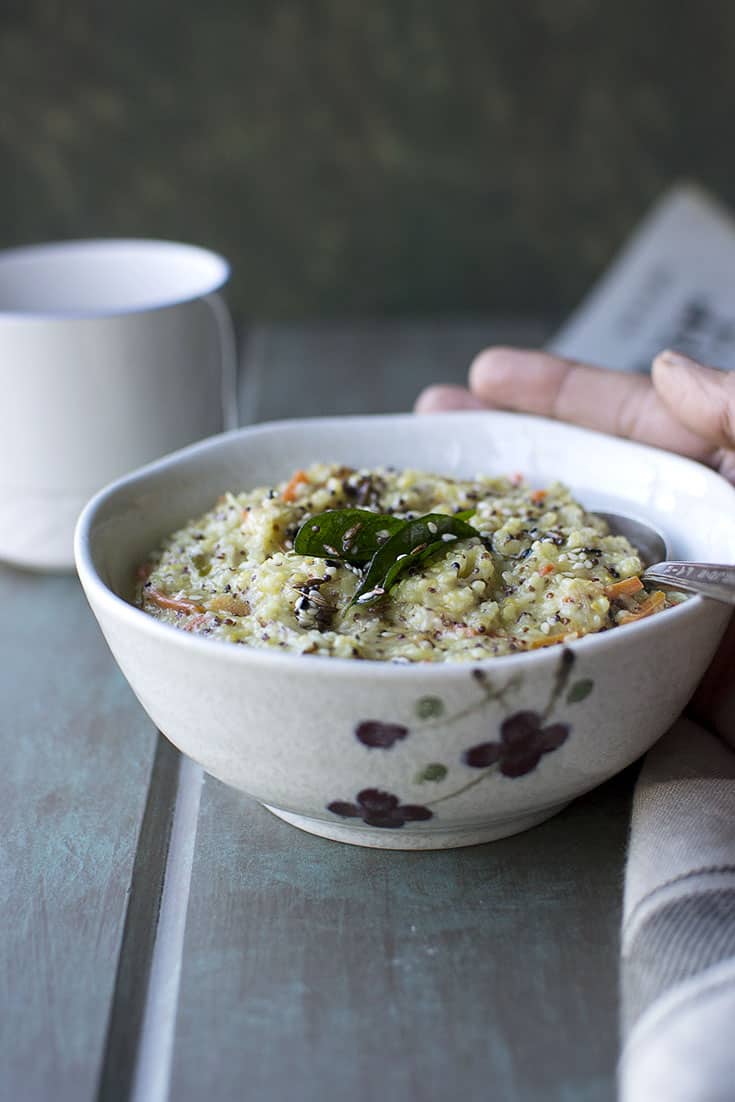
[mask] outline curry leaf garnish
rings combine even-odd
[[[294,540],[294,549],[298,554],[316,557],[334,558],[356,564],[367,563],[383,543],[404,526],[407,522],[390,514],[382,514],[356,508],[326,511],[311,517],[301,526]]]
[[[349,605],[366,605],[381,598],[395,583],[401,574],[409,567],[426,560],[458,539],[480,537],[480,533],[466,522],[476,510],[471,508],[453,515],[431,514],[412,519],[401,519],[392,514],[383,514],[356,508],[326,511],[308,518],[302,525],[294,540],[294,549],[298,554],[338,560],[357,565],[367,565],[367,570]]]
[[[367,571],[350,604],[366,605],[386,594],[406,569],[429,558],[438,551],[448,549],[448,545],[458,539],[465,539],[479,536],[478,531],[458,517],[442,514],[428,514],[422,517],[408,520],[376,550],[370,561]]]

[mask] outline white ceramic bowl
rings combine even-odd
[[[211,506],[221,492],[274,483],[316,459],[350,464],[412,466],[456,476],[523,472],[537,486],[561,478],[591,507],[613,506],[650,520],[666,533],[675,557],[735,562],[735,489],[706,468],[670,454],[538,418],[499,413],[455,413],[429,417],[399,416],[308,420],[261,425],[210,439],[156,462],[105,489],[86,506],[76,531],[76,562],[84,589],[115,657],[146,711],[164,734],[215,777],[252,795],[288,822],[330,839],[389,848],[443,848],[491,840],[533,826],[634,760],[660,736],[682,710],[712,656],[726,624],[729,608],[698,597],[655,617],[558,647],[474,663],[396,664],[277,653],[206,640],[157,622],[127,602],[136,568],[170,531]]]

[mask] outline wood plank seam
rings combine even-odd
[[[150,972],[154,949],[179,778],[181,755],[163,736],[159,735],[148,788],[148,795],[139,834],[131,880],[97,1093],[95,1102],[119,1102],[130,1097],[144,1016]]]
[[[132,1102],[166,1102],[169,1096],[184,940],[198,822],[203,776],[202,768],[191,759],[181,756],[173,819],[164,874],[162,894],[150,971],[147,995],[131,1095]]]

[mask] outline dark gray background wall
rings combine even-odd
[[[0,245],[84,235],[152,235],[195,241],[223,251],[234,264],[233,304],[240,315],[260,318],[511,310],[560,314],[574,303],[651,200],[675,177],[692,175],[735,203],[735,3],[714,0],[178,0],[0,0]]]

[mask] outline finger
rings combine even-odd
[[[729,450],[724,450],[715,459],[715,465],[722,476],[735,485],[735,451]]]
[[[453,410],[474,410],[488,408],[485,404],[464,387],[449,385],[435,385],[427,388],[419,394],[414,406],[415,413],[429,413]]]
[[[653,383],[662,402],[685,426],[717,448],[735,449],[735,377],[733,373],[705,366],[679,353],[667,350],[657,355],[653,365]]]
[[[492,347],[479,355],[470,367],[470,390],[482,401],[491,406],[538,414],[675,451],[706,462],[712,462],[713,446],[683,425],[662,403],[649,377],[583,365],[544,352]]]

